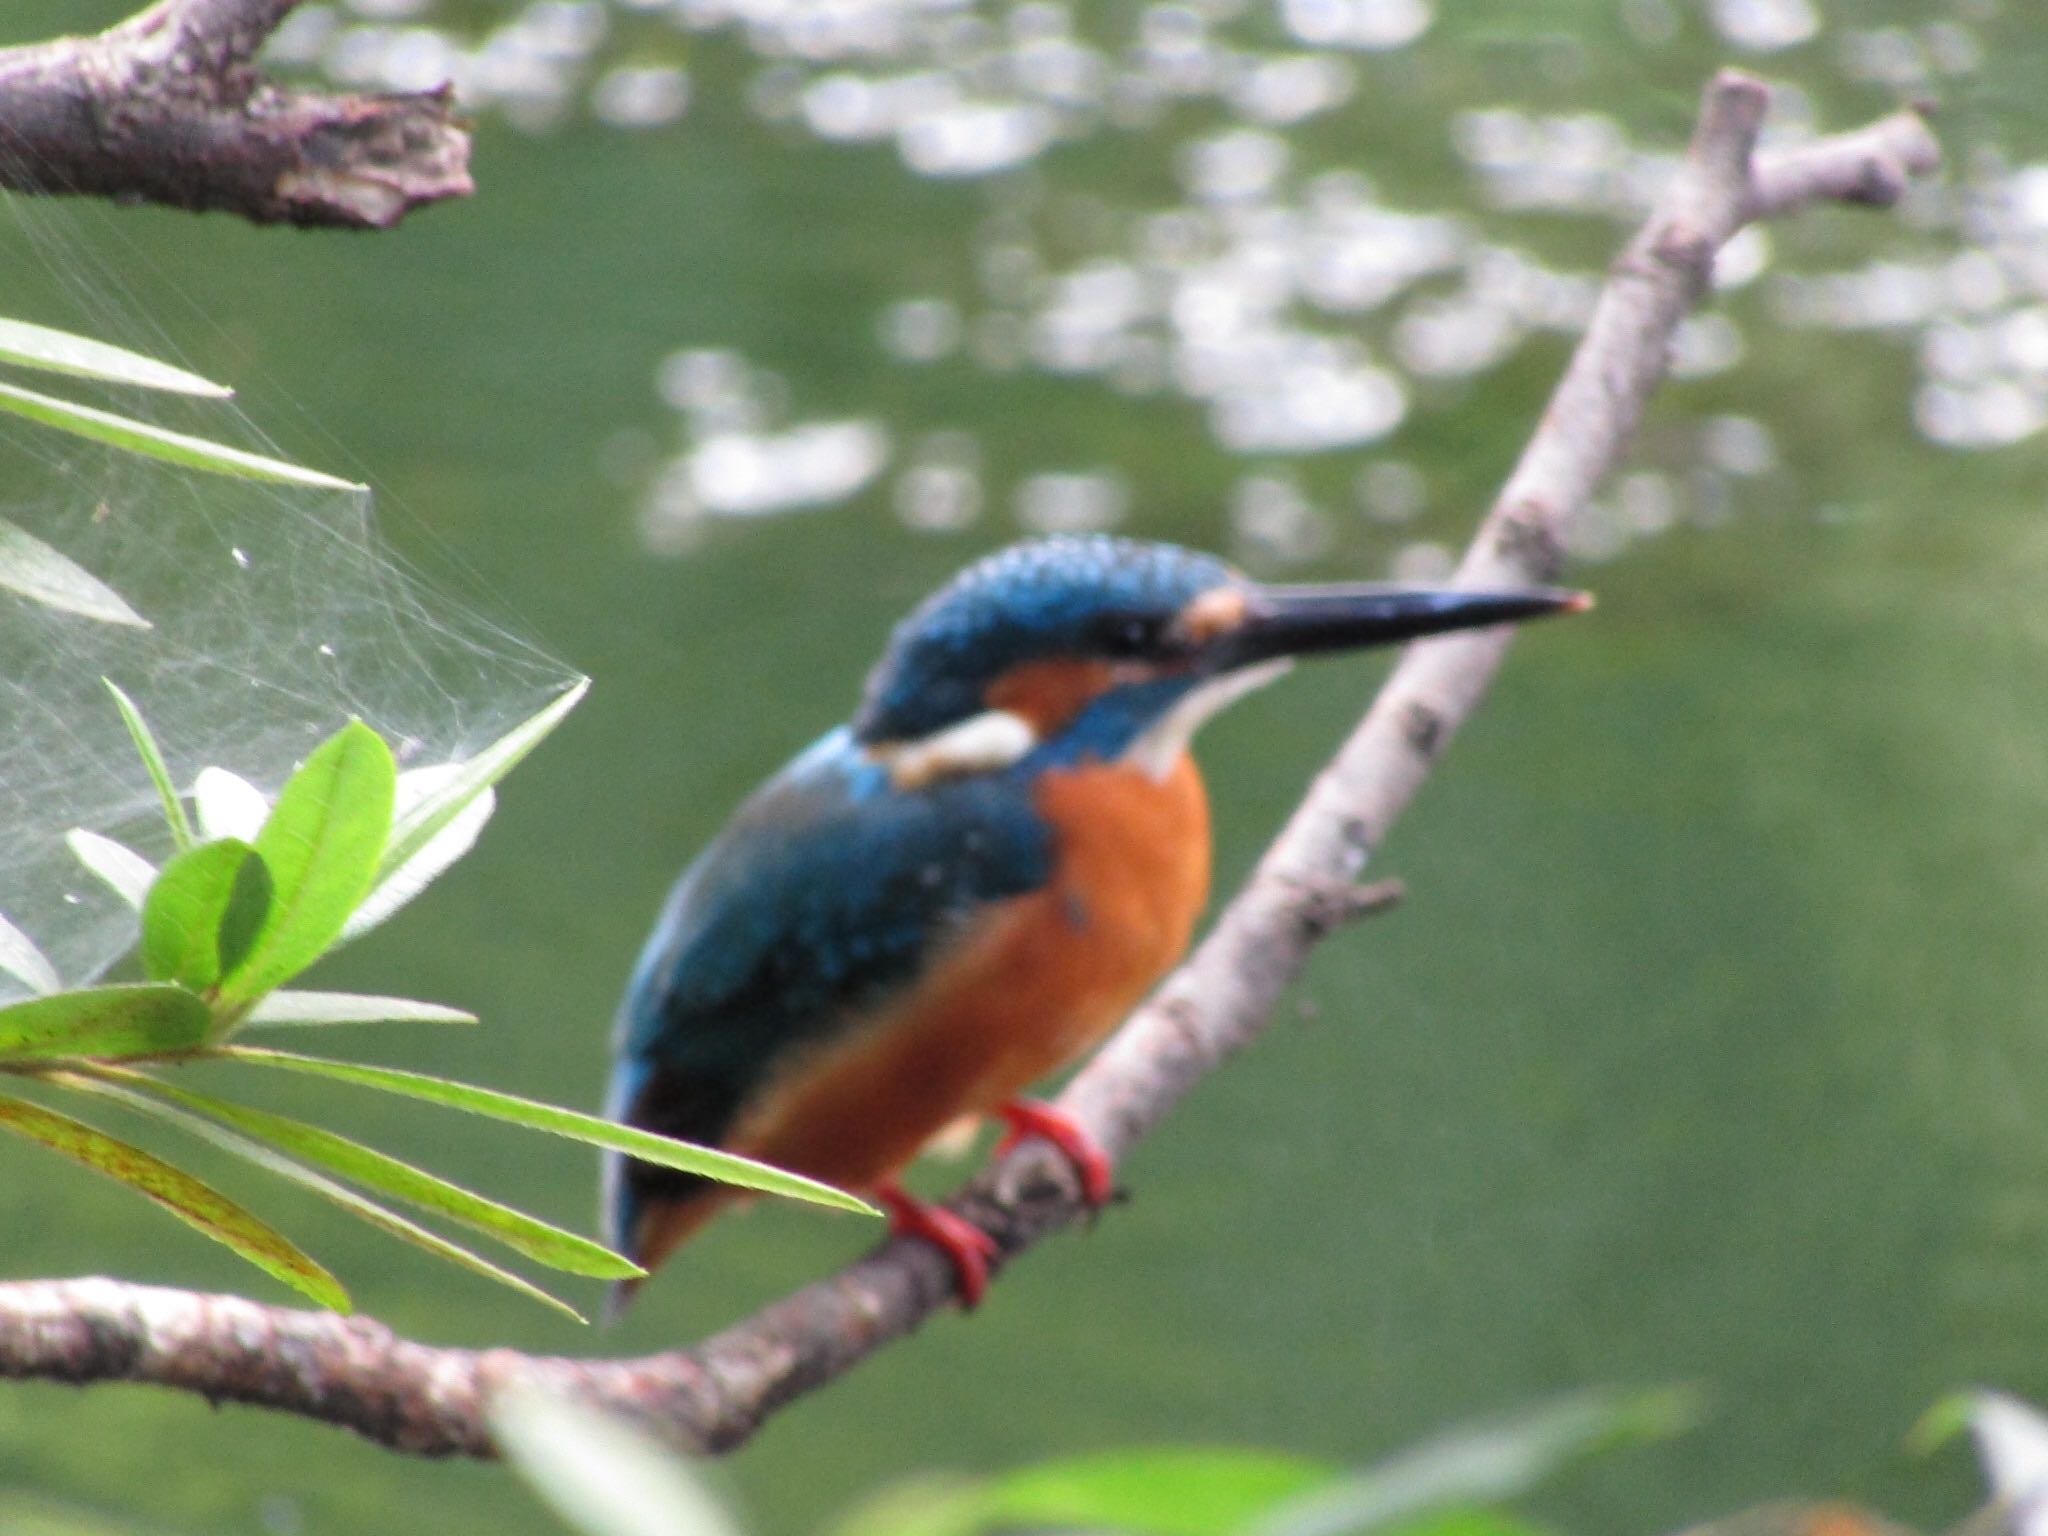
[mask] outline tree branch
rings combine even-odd
[[[898,1240],[694,1347],[635,1360],[581,1361],[435,1348],[398,1338],[379,1323],[98,1279],[0,1285],[0,1374],[75,1382],[143,1381],[323,1419],[407,1452],[490,1454],[484,1407],[494,1386],[518,1374],[638,1417],[676,1442],[706,1451],[735,1447],[784,1404],[833,1379],[951,1303],[949,1264],[927,1244]],[[1412,645],[1369,711],[1199,948],[1070,1084],[1059,1103],[1115,1157],[1130,1151],[1209,1072],[1260,1034],[1315,943],[1348,915],[1385,905],[1385,892],[1354,887],[1359,872],[1485,691],[1513,636],[1503,628]],[[1459,580],[1473,587],[1549,581],[1559,572],[1566,524],[1620,457],[1665,368],[1675,328],[1708,288],[1716,251],[1750,219],[1827,199],[1884,203],[1940,162],[1937,145],[1914,113],[1765,157],[1752,156],[1768,93],[1756,79],[1726,71],[1707,87],[1698,128],[1679,176],[1620,258],[1544,417],[1460,567]],[[950,1203],[997,1239],[999,1267],[1081,1213],[1070,1170],[1043,1145],[1026,1143],[968,1186]]]
[[[234,213],[255,222],[362,228],[390,228],[416,206],[470,194],[469,135],[456,121],[449,92],[333,96],[280,88],[257,69],[255,54],[298,0],[163,0],[103,33],[0,50],[0,186],[31,193],[75,193]]]

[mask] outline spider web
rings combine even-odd
[[[574,670],[443,580],[431,585],[381,541],[372,495],[240,480],[172,467],[8,417],[0,421],[0,515],[110,586],[150,627],[117,625],[53,608],[0,588],[0,913],[27,933],[71,986],[102,976],[135,943],[135,913],[81,866],[64,841],[72,827],[101,833],[159,863],[173,852],[154,789],[101,680],[110,679],[132,697],[157,736],[175,784],[186,790],[203,767],[223,766],[272,795],[310,750],[352,716],[371,724],[391,744],[402,770],[458,762],[499,737],[579,679]],[[82,220],[103,246],[108,218],[16,201],[0,206],[0,267],[28,262],[71,301],[13,314],[185,364],[156,304],[145,319],[121,263],[104,262],[77,235]],[[22,384],[266,454],[278,452],[240,408],[24,374]],[[176,325],[211,326],[176,294]],[[0,973],[0,1002],[27,995],[21,984]]]

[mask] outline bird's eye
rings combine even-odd
[[[1141,616],[1129,615],[1113,615],[1106,618],[1097,626],[1096,647],[1100,653],[1117,658],[1146,656],[1156,649],[1159,641],[1159,627],[1155,621]]]

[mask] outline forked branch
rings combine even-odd
[[[677,1443],[710,1451],[738,1445],[781,1406],[838,1376],[950,1303],[951,1268],[926,1244],[898,1240],[694,1347],[634,1360],[585,1361],[442,1349],[399,1338],[379,1323],[98,1279],[0,1285],[0,1375],[84,1382],[144,1381],[322,1419],[410,1452],[490,1454],[485,1405],[497,1383],[528,1376],[640,1418]],[[1829,200],[1884,204],[1939,164],[1939,150],[1919,115],[1905,112],[1861,130],[1761,157],[1754,152],[1769,93],[1752,77],[1725,71],[1707,87],[1698,126],[1680,173],[1617,263],[1556,394],[1460,566],[1459,580],[1475,587],[1552,581],[1562,564],[1566,526],[1622,455],[1666,367],[1677,325],[1708,290],[1716,252],[1751,219]],[[1197,950],[1069,1086],[1059,1103],[1115,1157],[1130,1151],[1206,1075],[1261,1034],[1314,944],[1334,926],[1364,865],[1482,696],[1513,638],[1505,628],[1412,645],[1371,708]],[[1080,1209],[1068,1169],[1042,1145],[1027,1142],[950,1202],[997,1239],[1003,1264],[1073,1220]]]
[[[423,93],[329,95],[280,87],[257,67],[255,54],[299,0],[163,0],[103,33],[0,50],[0,186],[30,193],[80,193],[201,211],[224,210],[258,222],[385,229],[422,204],[470,194],[469,133],[457,122],[447,88]]]

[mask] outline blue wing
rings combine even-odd
[[[1023,780],[1002,774],[976,775],[899,792],[842,729],[825,737],[760,789],[676,885],[641,955],[618,1016],[607,1113],[633,1124],[714,1146],[791,1050],[825,1040],[921,973],[925,961],[985,903],[1040,888],[1052,875],[1053,843]],[[630,1240],[645,1201],[685,1199],[701,1185],[693,1177],[615,1157],[607,1158],[604,1202],[609,1237],[616,1247]]]

